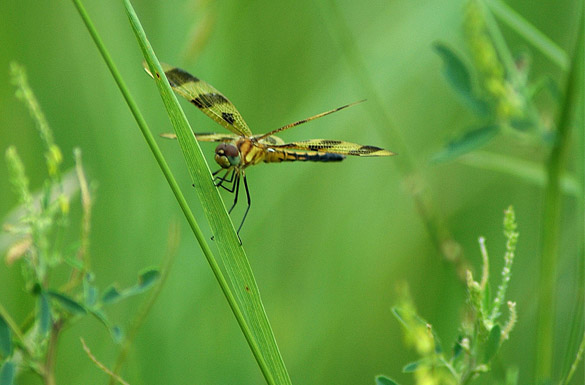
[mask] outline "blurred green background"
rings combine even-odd
[[[518,302],[519,323],[500,353],[501,367],[518,366],[521,383],[532,383],[535,367],[537,269],[541,247],[543,188],[514,177],[453,162],[431,166],[429,159],[475,120],[444,81],[441,59],[431,49],[437,39],[462,50],[463,1],[339,1],[335,3],[306,1],[134,1],[134,5],[159,59],[182,67],[213,84],[232,100],[256,134],[356,100],[371,99],[366,103],[283,133],[285,140],[327,138],[376,145],[413,157],[429,187],[435,204],[476,273],[481,265],[477,237],[486,236],[495,279],[503,262],[502,212],[510,203],[516,208],[520,237],[508,298]],[[92,267],[102,288],[115,281],[124,286],[133,284],[140,269],[162,263],[171,222],[180,222],[182,241],[165,288],[139,333],[122,376],[132,384],[258,384],[264,381],[249,349],[167,185],[120,94],[71,2],[51,2],[2,0],[0,24],[0,154],[14,144],[24,160],[33,190],[40,188],[46,174],[41,143],[25,106],[16,99],[7,74],[10,60],[25,65],[29,79],[66,158],[66,168],[73,165],[72,149],[81,147],[88,176],[96,185],[91,238]],[[254,204],[241,235],[287,368],[295,384],[373,384],[375,374],[386,374],[406,384],[413,380],[400,369],[417,355],[404,344],[400,326],[390,312],[397,299],[396,285],[407,282],[420,314],[431,323],[447,347],[456,339],[466,293],[451,264],[444,262],[431,241],[393,158],[352,158],[336,164],[296,163],[255,167],[247,172]],[[120,2],[86,2],[88,10],[154,133],[173,131],[153,83],[141,68],[142,57]],[[555,374],[562,373],[574,315],[578,260],[584,248],[577,243],[583,217],[576,199],[564,194],[556,309]],[[108,366],[114,362],[118,349],[103,326],[89,317],[64,332],[59,345],[57,375],[60,384],[104,383],[107,379],[84,354],[78,337],[83,336],[95,355]],[[571,55],[579,1],[539,2],[517,0],[509,4]],[[0,301],[18,321],[23,320],[35,304],[24,290],[19,267],[0,264]],[[160,139],[160,144],[206,234],[210,236],[177,143]],[[542,164],[548,159],[542,148],[500,136],[485,149]],[[364,75],[372,80],[406,146],[397,148],[368,105],[375,97],[360,81]],[[337,16],[346,22],[365,68],[358,77],[344,54]],[[112,320],[127,327],[145,297],[141,296],[109,308]],[[4,217],[16,204],[4,162],[0,165],[0,217]],[[547,74],[559,82],[567,76],[534,50],[532,77]],[[200,132],[223,131],[215,123],[184,102],[193,129]],[[503,28],[512,50],[532,50],[523,39]],[[75,203],[69,238],[78,237],[80,207]],[[33,374],[20,376],[19,384],[41,383]],[[575,166],[577,140],[572,141],[568,166]],[[211,162],[214,144],[201,144]],[[244,210],[242,204],[231,216],[238,222]],[[584,383],[582,370],[572,383]],[[479,383],[491,383],[489,375]]]

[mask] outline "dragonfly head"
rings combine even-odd
[[[215,160],[221,167],[226,169],[240,164],[240,153],[238,149],[235,145],[227,143],[221,143],[216,147],[215,154]]]

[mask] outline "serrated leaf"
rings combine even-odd
[[[56,301],[66,310],[72,314],[77,315],[86,314],[87,310],[79,303],[70,297],[64,294],[51,290],[47,293],[52,299]]]
[[[489,107],[487,103],[476,96],[474,92],[471,72],[463,60],[448,46],[440,42],[435,42],[433,47],[444,63],[444,75],[451,86],[468,106],[475,112],[482,115],[486,115],[489,111]]]
[[[433,162],[444,162],[458,157],[473,150],[480,148],[486,144],[498,134],[499,130],[499,126],[494,124],[490,124],[467,132],[459,138],[454,140],[447,144],[446,148],[436,154],[433,158]]]
[[[501,327],[497,324],[492,327],[490,331],[486,345],[485,352],[484,363],[489,363],[495,355],[499,349],[501,341]]]
[[[0,356],[5,358],[11,356],[13,349],[12,338],[10,329],[4,318],[0,314]]]
[[[115,302],[121,299],[121,294],[116,287],[112,286],[109,287],[109,288],[105,290],[104,294],[102,296],[101,301],[105,304],[110,304]]]
[[[11,385],[14,383],[15,371],[15,366],[13,362],[11,361],[5,361],[0,370],[0,384],[3,385]]]
[[[381,375],[380,375],[376,377],[376,385],[399,385],[398,383],[391,379],[385,376]]]
[[[38,306],[37,321],[39,325],[39,331],[41,335],[46,335],[50,329],[51,323],[51,318],[50,305],[48,297],[44,291],[41,291],[38,296]]]

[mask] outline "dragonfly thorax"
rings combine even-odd
[[[226,169],[235,166],[239,165],[241,161],[240,153],[237,147],[233,144],[225,143],[221,143],[216,147],[215,152],[215,160],[221,167]]]

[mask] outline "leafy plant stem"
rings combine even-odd
[[[486,2],[493,14],[524,38],[559,67],[565,71],[568,66],[568,59],[566,53],[549,38],[532,25],[505,3],[500,0],[488,0]]]
[[[58,338],[63,325],[62,320],[59,320],[52,325],[48,345],[45,361],[45,364],[42,371],[43,375],[43,379],[46,385],[56,385],[55,370],[56,357],[57,345]]]
[[[496,50],[513,84],[518,84],[520,81],[520,77],[513,56],[510,51],[503,35],[490,9],[487,8],[482,0],[486,26],[491,37]]]
[[[8,312],[0,302],[0,316],[4,319],[6,323],[10,328],[11,330],[22,344],[24,346],[28,353],[30,353],[30,351],[28,351],[28,347],[25,342],[26,342],[24,336],[16,323],[12,318]]]
[[[583,51],[583,14],[581,13],[580,27],[576,39],[574,54],[568,78],[555,141],[552,148],[547,168],[547,182],[544,201],[542,237],[542,253],[539,270],[538,317],[536,362],[536,381],[550,381],[552,372],[554,315],[554,296],[557,283],[557,267],[559,252],[560,235],[561,197],[560,180],[567,156],[570,132],[574,113],[579,97],[579,89],[582,85]]]
[[[116,377],[119,373],[126,359],[127,355],[137,333],[157,299],[168,277],[172,265],[174,261],[179,243],[179,232],[180,228],[177,222],[172,222],[169,231],[169,239],[166,253],[161,271],[161,277],[152,291],[149,297],[138,312],[134,319],[122,344],[122,347],[112,371],[114,375],[110,377],[110,385],[114,385],[117,380]]]
[[[270,330],[262,329],[268,322],[265,315],[259,322],[264,322],[259,328],[263,330],[254,335],[243,314],[209,246],[161,152],[145,121],[101,39],[83,6],[80,0],[72,0],[125,99],[139,127],[175,196],[197,240],[244,335],[268,384],[276,384],[264,356],[260,350],[255,336],[261,335],[265,338],[264,342],[268,345],[271,353],[269,357],[273,365],[277,367],[277,374],[283,383],[291,383]],[[146,41],[145,34],[129,1],[125,0],[124,4],[133,28],[139,42]],[[221,230],[216,236],[218,247],[223,248],[226,237],[231,239],[232,245],[239,244],[232,225],[231,230]],[[148,48],[142,47],[148,62],[156,59],[149,44]],[[248,291],[252,291],[260,297],[252,277],[245,286]],[[195,140],[192,134],[177,135],[183,150],[188,136]],[[176,124],[177,115],[171,115],[171,121]],[[263,307],[260,311],[253,314],[262,318]],[[198,183],[205,178],[203,173],[195,182]],[[207,169],[209,179],[210,189],[214,187]],[[157,72],[161,73],[160,64],[157,60]],[[235,288],[243,292],[244,285]],[[220,197],[214,189],[218,202]],[[223,215],[227,217],[225,206]],[[217,218],[223,214],[218,213]],[[197,147],[196,141],[193,147]],[[212,229],[216,224],[212,223]],[[182,118],[186,121],[183,113]]]

